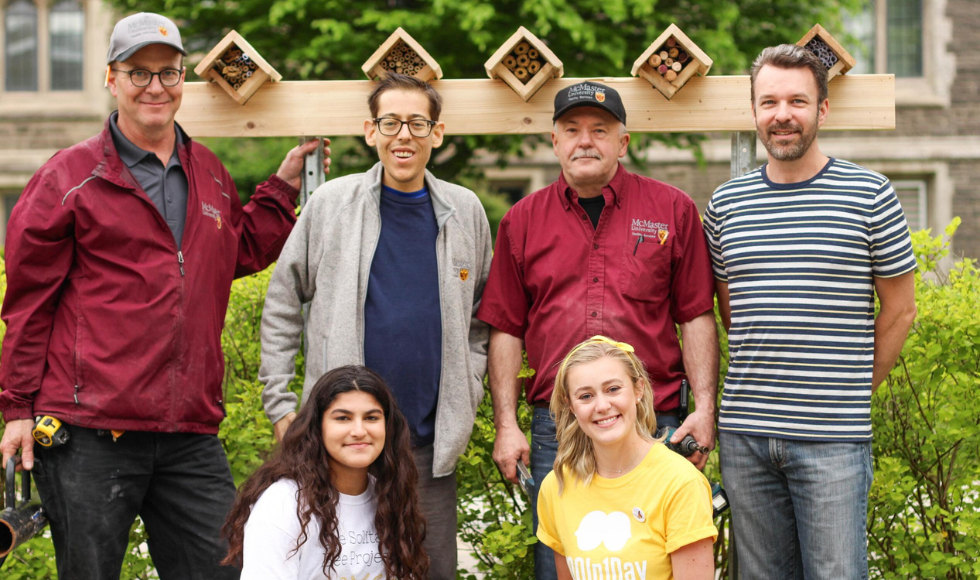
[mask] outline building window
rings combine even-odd
[[[927,183],[922,180],[900,180],[891,182],[895,190],[904,211],[907,222],[911,230],[916,231],[928,228],[927,203]]]
[[[891,0],[887,5],[886,21],[887,39],[887,69],[898,77],[923,77],[923,13],[921,0]]]
[[[36,91],[38,87],[37,65],[38,59],[38,21],[37,8],[31,0],[13,0],[7,4],[4,13],[5,50],[4,59],[6,71],[5,78],[5,90],[10,91]]]
[[[3,80],[0,92],[30,92],[49,93],[65,91],[81,92],[87,84],[84,80],[86,67],[85,56],[86,0],[0,0],[3,23],[3,36],[0,59]]]
[[[923,0],[867,0],[864,10],[845,19],[846,30],[859,42],[852,54],[858,62],[852,72],[863,74],[872,73],[892,73],[901,78],[924,77],[924,59]]]
[[[81,6],[77,0],[61,0],[52,6],[49,17],[51,68],[51,90],[83,90],[83,71],[84,65],[83,50],[84,14]]]
[[[855,14],[845,17],[844,23],[846,32],[852,36],[856,42],[852,45],[845,46],[857,62],[851,70],[851,74],[875,74],[876,24],[875,4],[874,0],[868,0],[863,10]]]

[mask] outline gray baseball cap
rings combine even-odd
[[[110,38],[107,63],[111,63],[115,61],[123,62],[145,46],[152,44],[163,44],[171,46],[186,56],[188,52],[183,48],[179,31],[174,22],[163,16],[153,13],[138,13],[124,18],[117,22]]]

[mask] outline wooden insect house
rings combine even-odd
[[[240,105],[244,105],[255,92],[267,81],[279,82],[282,76],[262,58],[259,54],[243,37],[233,30],[226,35],[207,55],[194,70],[197,75],[218,84]]]
[[[371,80],[379,80],[391,72],[413,76],[425,82],[441,79],[443,74],[440,66],[430,54],[403,29],[399,27],[375,52],[361,67],[364,72]]]
[[[669,100],[696,74],[706,75],[714,62],[685,34],[675,24],[671,24],[642,54],[635,62],[630,73],[634,76],[640,76],[648,81]]]
[[[820,24],[816,24],[796,44],[809,50],[816,55],[828,70],[828,80],[845,73],[855,66],[856,61],[831,34],[824,29]]]
[[[485,69],[491,79],[499,78],[509,85],[526,103],[548,80],[563,76],[563,64],[551,50],[539,39],[522,25],[485,63]]]

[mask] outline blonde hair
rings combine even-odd
[[[639,391],[641,400],[637,403],[636,432],[645,440],[656,441],[652,434],[656,429],[656,418],[653,406],[653,394],[650,380],[642,362],[636,356],[631,345],[615,341],[605,336],[595,336],[574,347],[566,356],[559,367],[550,404],[550,411],[555,420],[558,449],[553,468],[558,484],[559,496],[563,492],[565,469],[577,480],[588,485],[596,471],[596,461],[592,441],[581,429],[571,407],[567,383],[569,371],[576,366],[608,357],[621,362],[633,384],[634,392]]]

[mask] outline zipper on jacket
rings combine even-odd
[[[181,338],[182,334],[179,330],[184,328],[183,319],[183,310],[182,305],[185,292],[185,282],[183,278],[178,283],[176,302],[177,306],[176,319],[174,326],[174,351],[171,361],[171,386],[170,390],[171,394],[171,405],[168,422],[172,425],[176,423],[176,413],[178,386],[180,383],[179,373],[182,368],[181,345]],[[179,262],[183,262],[182,252],[178,251]],[[183,268],[180,269],[183,276]]]
[[[75,384],[77,385],[74,385],[74,401],[76,405],[80,405],[78,397],[79,385]]]
[[[178,250],[177,255],[178,262],[180,271],[182,277],[185,276],[185,272],[183,266],[184,263],[184,259],[180,250]]]

